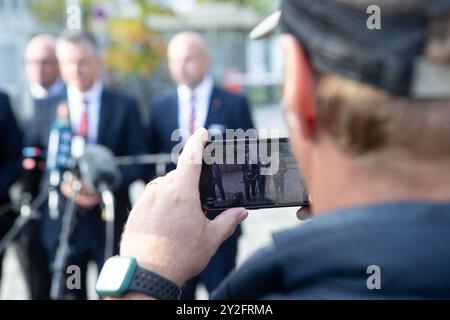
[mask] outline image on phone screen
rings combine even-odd
[[[249,209],[258,209],[309,205],[308,194],[301,174],[291,150],[288,138],[279,139],[222,141],[216,141],[207,145],[205,152],[210,158],[205,157],[203,164],[200,182],[200,195],[203,209],[207,211],[213,211],[236,207],[245,207]]]

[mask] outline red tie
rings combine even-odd
[[[189,124],[189,131],[191,137],[195,132],[196,128],[195,121],[196,123],[196,112],[195,99],[194,92],[192,93],[191,102],[191,114]]]
[[[79,131],[79,135],[82,136],[87,139],[88,137],[88,112],[89,100],[88,102],[87,98],[83,98],[83,112],[81,118]]]

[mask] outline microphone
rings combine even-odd
[[[83,156],[78,161],[78,166],[81,176],[89,189],[92,191],[98,190],[100,194],[105,191],[113,191],[117,190],[121,182],[121,174],[116,164],[114,154],[107,148],[103,146],[95,144],[86,146]]]
[[[114,154],[107,148],[103,146],[93,144],[86,146],[83,156],[78,159],[78,168],[82,178],[88,189],[92,191],[97,190],[100,194],[104,209],[102,218],[106,221],[105,260],[113,255],[114,249],[114,222],[115,218],[114,205],[114,198],[113,191],[117,190],[121,182],[121,175],[115,161]]]
[[[31,210],[30,206],[33,199],[38,195],[40,182],[44,171],[45,171],[45,166],[44,155],[42,149],[35,147],[25,147],[22,151],[23,160],[22,161],[22,175],[21,179],[22,183],[22,189],[21,191],[22,195],[20,201],[20,214],[23,216],[28,216],[31,214]]]
[[[51,128],[49,139],[47,155],[47,170],[49,173],[49,181],[50,185],[49,192],[49,216],[53,219],[57,219],[59,214],[58,206],[59,200],[59,194],[57,190],[60,184],[63,172],[69,169],[71,158],[71,145],[72,135],[69,117],[69,109],[66,104],[60,104],[57,110],[56,119]]]
[[[69,117],[69,107],[65,104],[60,104],[58,107],[55,121],[51,128],[49,139],[47,155],[47,171],[57,170],[62,172],[68,169],[70,165],[71,155],[71,143],[72,135]]]

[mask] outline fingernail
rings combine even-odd
[[[208,131],[206,129],[202,128],[203,129],[200,129],[203,142],[207,142],[208,140]]]
[[[241,221],[245,220],[248,216],[248,211],[246,209],[242,209],[242,212],[241,210],[240,215]]]

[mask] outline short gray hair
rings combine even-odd
[[[84,43],[89,45],[91,47],[93,54],[97,57],[101,57],[101,50],[97,42],[97,41],[93,35],[87,32],[83,31],[71,30],[67,30],[62,33],[58,38],[56,48],[57,54],[61,44],[66,42],[74,44],[80,44]]]

